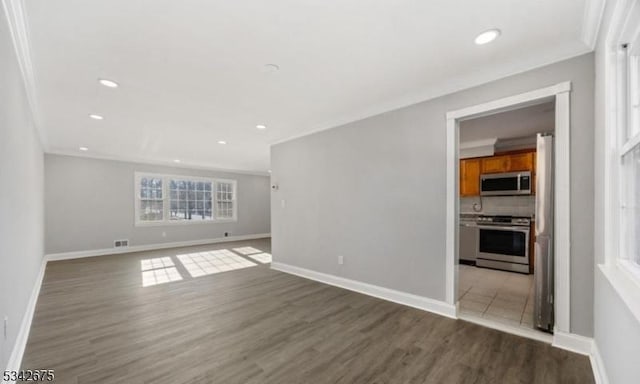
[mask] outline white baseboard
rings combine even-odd
[[[346,289],[419,309],[451,318],[456,318],[455,307],[443,301],[436,300],[425,297],[357,281],[336,276],[322,273],[277,262],[272,262],[271,267],[272,269]]]
[[[43,257],[38,275],[37,275],[36,280],[29,299],[26,310],[23,316],[19,331],[7,364],[6,370],[10,370],[18,371],[20,368],[27,343],[33,318],[36,306],[43,280],[46,268],[47,258]],[[2,384],[11,384],[16,383],[13,381],[4,381],[3,379]]]
[[[598,347],[594,340],[594,339],[574,334],[555,331],[552,345],[569,351],[589,356],[590,361],[594,378],[596,384],[610,384],[605,370],[604,363],[600,355]]]
[[[170,248],[193,246],[219,243],[237,241],[257,239],[271,237],[270,233],[265,233],[261,234],[243,235],[219,238],[188,241],[172,242],[143,245],[137,245],[119,248],[113,248],[68,252],[50,254],[46,255],[48,261],[55,261],[72,259],[119,254],[155,250]]]
[[[591,354],[593,349],[593,339],[575,334],[556,331],[554,331],[552,346],[556,347],[587,356]]]
[[[592,348],[590,356],[590,360],[594,376],[595,382],[597,384],[609,384],[608,377],[606,373],[605,366],[596,343],[594,341]]]

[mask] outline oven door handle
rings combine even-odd
[[[509,227],[505,226],[485,225],[478,225],[479,230],[480,229],[487,229],[492,230],[490,229],[496,230],[513,231],[517,232],[528,233],[530,232],[530,229],[526,227]]]

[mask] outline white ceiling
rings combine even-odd
[[[39,107],[50,152],[78,154],[78,146],[90,147],[87,156],[170,163],[177,158],[185,165],[263,172],[268,169],[270,144],[570,57],[591,50],[580,40],[585,0],[548,0],[526,1],[500,0],[450,0],[430,1],[408,0],[198,0],[28,0],[26,4]],[[495,26],[504,32],[496,42],[480,47],[472,43],[477,34]],[[122,86],[110,90],[96,83],[98,78],[114,79]],[[277,73],[265,73],[262,67],[271,62],[282,67]],[[89,120],[89,113],[104,114],[104,121]],[[268,130],[256,130],[255,124],[267,124]],[[228,145],[218,145],[217,140],[226,140]]]

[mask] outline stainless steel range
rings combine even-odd
[[[481,216],[477,218],[477,225],[479,230],[478,239],[478,250],[476,264],[478,266],[517,272],[529,274],[529,257],[530,219],[525,217],[503,216]]]

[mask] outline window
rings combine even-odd
[[[621,117],[620,132],[620,148],[619,152],[621,168],[619,173],[620,177],[620,192],[622,213],[621,218],[621,257],[640,269],[640,60],[640,38],[636,37],[634,42],[623,46],[622,53],[624,59],[622,77],[625,78],[621,100],[624,107],[624,112]]]
[[[629,2],[616,7],[605,40],[608,44],[605,69],[605,80],[607,91],[605,99],[606,103],[605,113],[606,119],[605,141],[604,145],[607,150],[605,160],[605,176],[609,182],[603,187],[611,209],[604,209],[604,227],[607,249],[611,254],[603,268],[613,277],[611,281],[614,286],[620,282],[618,292],[627,292],[627,282],[634,281],[636,288],[640,285],[640,27],[640,2]]]
[[[232,183],[224,182],[217,182],[216,185],[216,193],[217,213],[217,217],[224,218],[232,218],[234,209],[234,187]]]
[[[161,178],[153,177],[142,177],[140,180],[140,208],[138,216],[141,221],[148,221],[150,222],[163,220],[163,213],[164,209],[163,204],[163,182]]]
[[[236,181],[184,176],[178,176],[136,173],[135,182],[135,213],[136,225],[189,223],[200,222],[235,221],[237,209],[236,204]]]
[[[194,181],[186,179],[170,179],[169,183],[170,187],[170,220],[213,220],[212,203],[212,195],[213,181]],[[227,218],[232,218],[232,215]]]

